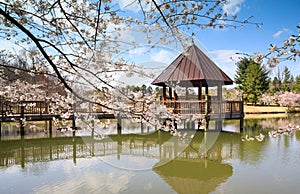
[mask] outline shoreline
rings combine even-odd
[[[300,108],[298,107],[292,109],[288,109],[288,107],[282,107],[264,106],[249,106],[245,105],[244,108],[245,119],[246,118],[265,118],[284,117],[288,117],[288,114],[300,113]]]

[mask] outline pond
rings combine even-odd
[[[90,137],[91,131],[87,129],[76,130],[76,137],[71,133],[59,131],[54,128],[51,136],[43,130],[48,124],[41,122],[35,124],[35,129],[27,127],[27,134],[21,138],[18,133],[18,129],[12,124],[2,123],[0,147],[0,193],[139,193],[285,193],[299,193],[300,186],[298,178],[300,174],[300,131],[294,125],[300,122],[297,116],[293,115],[284,118],[244,119],[244,129],[241,133],[223,132],[196,132],[192,130],[183,130],[175,135],[170,133],[144,127],[142,131],[140,125],[124,122],[122,135],[117,135],[115,121],[110,121],[104,126],[95,126],[95,133],[94,138]],[[229,131],[239,131],[239,122],[226,120],[223,124],[223,129]],[[268,133],[281,128],[286,128],[289,124],[296,128],[290,133],[283,133],[273,136]],[[259,141],[255,137],[261,134],[266,137]],[[254,140],[249,140],[252,136]]]

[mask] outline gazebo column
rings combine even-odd
[[[202,83],[200,83],[198,87],[198,100],[202,100]]]
[[[208,90],[208,86],[205,86],[205,102],[206,100],[205,104],[206,102],[205,115],[207,116],[209,113],[209,107],[210,107],[209,103]]]
[[[206,124],[205,131],[207,131],[209,127],[209,116],[208,116],[210,112],[210,104],[208,94],[208,86],[205,86],[205,102],[206,100],[205,105],[205,116]]]
[[[220,83],[218,83],[217,88],[217,98],[219,101],[218,105],[219,107],[218,106],[219,110],[219,114],[222,114],[223,113],[222,106],[222,84]],[[222,131],[222,119],[217,119],[216,122],[216,130]]]
[[[222,84],[219,83],[217,87],[217,94],[218,100],[220,100],[221,102],[222,98]]]
[[[201,81],[198,87],[198,100],[201,101],[202,99],[202,83]],[[202,109],[204,108],[203,107],[202,102],[200,102],[198,103],[199,109],[199,113],[201,114],[206,111]],[[198,129],[200,126],[201,125],[198,125]]]
[[[186,86],[186,100],[190,99],[189,98],[188,86]]]
[[[162,103],[163,105],[166,99],[166,87],[164,84],[163,89],[162,99]]]
[[[172,98],[172,89],[173,88],[169,87],[169,96],[171,100]]]

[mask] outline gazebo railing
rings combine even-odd
[[[164,104],[168,110],[172,110],[175,114],[215,114],[234,113],[238,113],[242,114],[243,112],[243,102],[241,101],[218,101],[212,100],[214,101],[208,100],[210,101],[200,100],[166,100],[165,99]]]

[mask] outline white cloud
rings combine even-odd
[[[208,53],[212,56],[212,60],[228,75],[232,80],[234,78],[236,67],[235,63],[240,60],[239,59],[240,55],[236,54],[242,52],[238,50],[215,50]]]
[[[160,50],[159,52],[154,54],[151,56],[151,60],[158,62],[169,64],[173,61],[170,61],[174,59],[174,53],[166,50]]]
[[[145,47],[137,47],[139,48],[130,49],[129,52],[130,55],[138,55],[145,54],[147,52],[147,48]]]
[[[4,49],[12,51],[14,50],[17,51],[22,50],[20,49],[22,48],[17,45],[13,43],[12,42],[5,39],[0,39],[1,43],[0,46],[0,50],[4,50]]]
[[[241,4],[246,0],[228,0],[226,4],[223,5],[223,11],[229,15],[235,15],[239,12],[241,8],[240,9]]]
[[[151,7],[151,4],[147,4],[146,6],[145,0],[140,0],[141,4],[140,6],[139,1],[135,0],[118,0],[119,4],[121,10],[127,10],[132,11],[136,13],[141,10],[141,5],[143,6],[143,10],[148,11],[150,11]]]
[[[121,10],[127,10],[125,9],[130,10],[136,12],[140,10],[140,8],[139,8],[137,3],[136,2],[138,1],[132,0],[118,0],[119,4]]]
[[[278,31],[274,34],[273,35],[274,39],[275,38],[279,37],[282,33],[287,32],[289,32],[289,29],[285,28],[283,28],[283,29]]]

